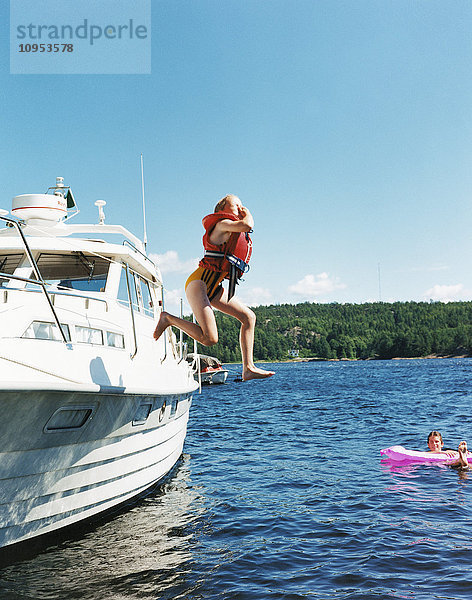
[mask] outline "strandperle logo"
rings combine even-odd
[[[10,0],[10,73],[15,75],[38,74],[58,75],[71,74],[124,74],[151,74],[152,27],[151,0]]]
[[[88,19],[83,19],[83,22],[77,26],[67,25],[25,24],[17,25],[16,32],[16,38],[20,40],[37,41],[62,41],[87,40],[91,46],[98,40],[102,39],[117,40],[143,40],[148,38],[148,31],[146,26],[142,24],[135,24],[132,18],[125,24],[108,24],[104,26],[95,24],[89,24]]]

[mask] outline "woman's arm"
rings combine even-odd
[[[241,207],[239,211],[239,218],[236,222],[230,219],[223,219],[216,224],[209,237],[210,242],[216,245],[220,245],[226,242],[232,233],[250,232],[254,225],[254,220],[249,210],[245,207]]]

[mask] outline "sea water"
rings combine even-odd
[[[0,600],[62,600],[181,599],[198,600],[347,599],[470,599],[472,595],[472,475],[434,464],[397,467],[381,462],[379,449],[396,444],[425,450],[428,431],[439,428],[448,446],[456,446],[464,438],[472,444],[472,360],[466,359],[349,362],[317,362],[269,365],[277,374],[266,381],[237,383],[235,366],[226,385],[205,387],[194,399],[184,453],[171,477],[150,495],[120,514],[79,530],[35,553],[16,557],[0,567]]]

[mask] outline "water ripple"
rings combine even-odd
[[[42,551],[10,560],[1,567],[0,592],[1,600],[119,600],[123,599],[248,600],[379,600],[402,598],[417,600],[472,598],[472,577],[467,566],[472,557],[471,528],[472,522],[470,477],[443,466],[427,465],[394,466],[380,460],[379,449],[396,444],[425,449],[428,431],[441,429],[449,447],[470,436],[471,360],[453,360],[275,364],[276,376],[267,381],[211,387],[195,398],[184,456],[170,480],[128,511],[80,530]]]

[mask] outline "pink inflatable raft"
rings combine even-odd
[[[458,454],[452,458],[448,456],[445,452],[438,453],[410,450],[398,445],[380,450],[381,457],[389,459],[391,462],[402,463],[450,463],[456,461],[458,458]],[[472,464],[472,453],[468,451],[468,462]]]

